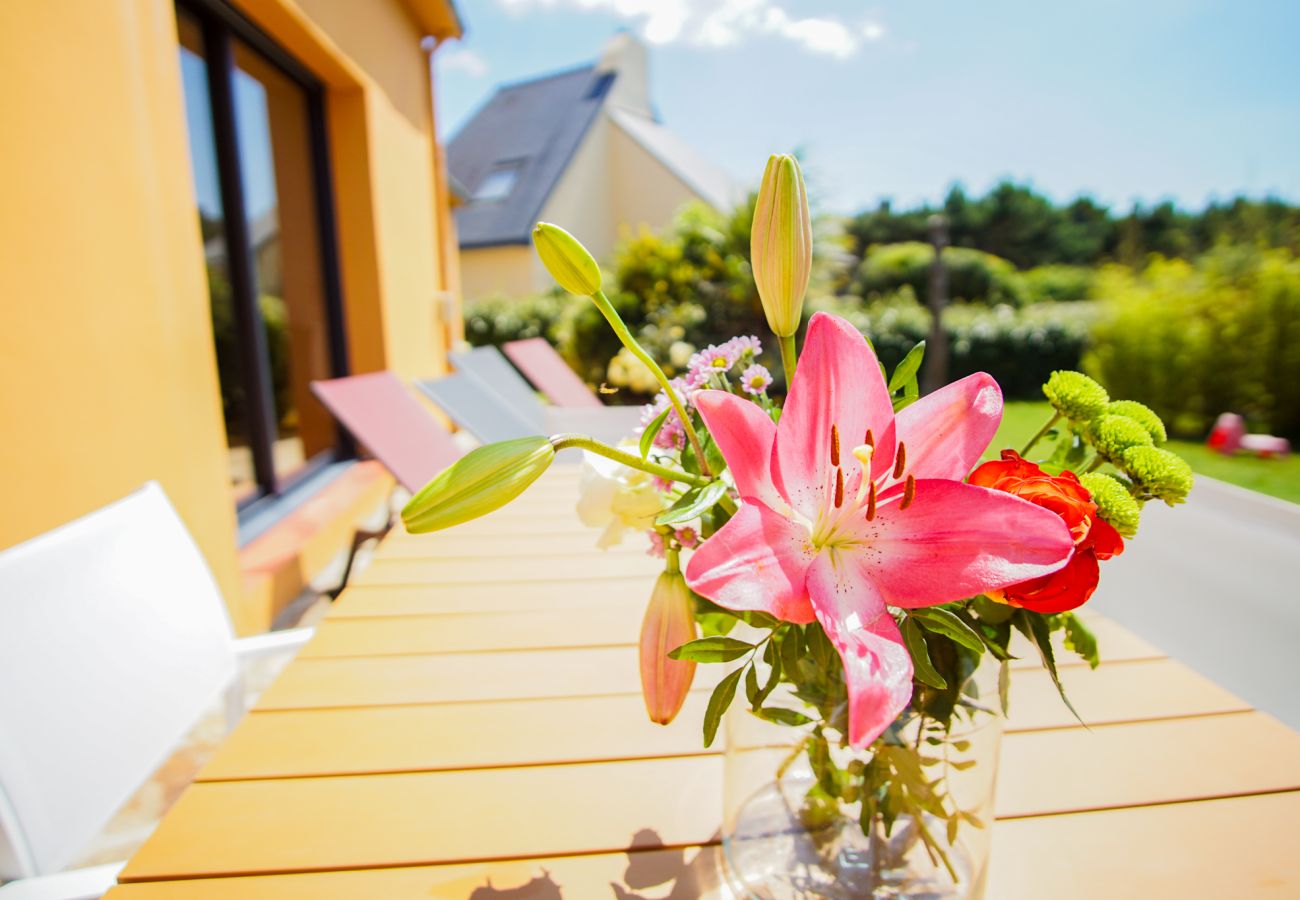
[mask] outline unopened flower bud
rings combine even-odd
[[[640,641],[640,671],[643,695],[650,719],[659,724],[669,724],[680,710],[689,692],[696,668],[696,662],[670,659],[667,653],[697,637],[692,598],[684,577],[680,571],[665,571],[658,578],[643,620]]]
[[[1124,537],[1133,537],[1137,532],[1140,519],[1141,508],[1138,502],[1118,479],[1100,472],[1094,472],[1080,476],[1079,481],[1091,494],[1092,502],[1097,505],[1100,517],[1111,525]]]
[[[779,337],[787,337],[796,333],[800,324],[803,302],[810,278],[812,259],[811,219],[804,181],[798,164],[793,156],[781,154],[769,158],[757,198],[751,233],[751,258],[754,278],[770,329]]]
[[[1117,464],[1125,452],[1131,448],[1152,445],[1152,437],[1142,425],[1126,416],[1114,415],[1104,415],[1091,423],[1089,430],[1095,447],[1102,458]]]
[[[1125,416],[1135,421],[1148,431],[1157,446],[1164,444],[1167,439],[1166,427],[1161,419],[1153,410],[1141,403],[1131,400],[1119,400],[1110,402],[1106,410],[1108,414]]]
[[[555,451],[548,437],[534,436],[496,443],[477,448],[443,471],[416,494],[403,508],[401,517],[409,533],[425,533],[447,528],[482,516],[503,506],[515,498],[544,473],[554,459]]]
[[[1087,422],[1106,411],[1109,396],[1103,387],[1094,380],[1079,372],[1067,370],[1060,370],[1052,372],[1042,390],[1053,407],[1062,415],[1074,422]]]
[[[1173,506],[1184,501],[1193,486],[1194,478],[1191,468],[1180,456],[1161,448],[1143,446],[1130,449],[1123,454],[1122,467],[1145,495],[1165,501],[1167,505]]]
[[[555,281],[566,291],[581,296],[592,296],[601,289],[602,277],[596,261],[582,244],[568,232],[556,225],[540,222],[533,228],[533,239],[538,256]]]

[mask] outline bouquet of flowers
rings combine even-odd
[[[685,376],[671,381],[630,334],[601,290],[600,269],[578,241],[555,225],[539,224],[533,232],[538,253],[563,289],[592,298],[631,355],[646,367],[660,387],[637,441],[615,448],[581,435],[527,438],[479,448],[448,469],[412,499],[402,515],[410,532],[441,529],[501,507],[543,473],[559,448],[580,446],[592,455],[583,515],[609,524],[601,543],[613,543],[627,527],[642,528],[665,563],[645,613],[640,642],[641,679],[648,713],[655,722],[670,723],[688,695],[699,664],[730,664],[712,692],[702,723],[704,744],[712,745],[724,714],[740,694],[753,717],[799,734],[781,770],[798,758],[810,773],[794,802],[784,799],[794,819],[813,831],[847,812],[880,856],[898,822],[906,822],[907,839],[956,882],[960,869],[951,858],[959,826],[985,824],[948,795],[944,773],[963,764],[947,753],[952,736],[976,717],[1006,708],[1013,632],[1032,643],[1059,689],[1051,635],[1064,631],[1064,646],[1097,665],[1097,642],[1073,611],[1087,601],[1099,582],[1099,563],[1124,551],[1146,501],[1182,502],[1193,483],[1188,464],[1164,448],[1165,428],[1154,412],[1133,401],[1112,401],[1100,385],[1078,372],[1056,371],[1043,388],[1056,413],[1026,445],[980,464],[1000,424],[1004,399],[992,376],[976,373],[922,397],[917,383],[923,344],[886,373],[865,336],[833,314],[814,314],[795,353],[811,262],[811,223],[802,176],[791,156],[773,156],[763,177],[752,230],[752,270],[789,386],[783,402],[769,394],[774,379],[759,361],[759,338],[743,335],[696,353]],[[996,695],[982,693],[973,673],[986,657],[997,669]]]

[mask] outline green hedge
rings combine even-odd
[[[1086,369],[1116,395],[1137,399],[1156,410],[1177,434],[1202,436],[1221,412],[1234,411],[1245,416],[1253,428],[1295,437],[1300,436],[1300,261],[1285,251],[1260,252],[1232,247],[1209,254],[1195,265],[1179,260],[1154,259],[1140,275],[1116,266],[1103,271],[1098,289],[1106,298],[1106,313],[1094,331],[1094,345],[1086,359]]]
[[[995,376],[1007,398],[1042,399],[1041,386],[1052,370],[1078,368],[1088,337],[1089,330],[1099,311],[1095,304],[1084,302],[1055,303],[1045,302],[1019,309],[1008,306],[955,305],[944,311],[944,323],[950,346],[950,381],[981,370]],[[916,343],[929,337],[931,318],[929,311],[918,303],[909,290],[887,300],[864,304],[842,298],[818,304],[822,308],[846,317],[870,337],[881,361],[891,370]]]
[[[889,297],[905,287],[910,288],[914,295],[924,301],[928,296],[930,271],[934,256],[933,246],[925,243],[906,242],[873,246],[868,250],[851,283],[850,292],[869,301]],[[950,299],[1019,305],[1027,299],[1020,277],[1013,265],[1005,260],[981,251],[960,247],[952,247],[945,250],[943,257],[948,270]]]

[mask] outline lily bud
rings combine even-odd
[[[812,252],[811,220],[804,181],[798,164],[792,155],[781,154],[769,158],[757,198],[751,233],[751,258],[754,278],[769,326],[778,337],[787,337],[795,334],[799,327],[803,302],[811,274]]]
[[[681,573],[665,571],[658,578],[643,620],[640,642],[640,672],[644,699],[650,720],[665,725],[671,722],[683,705],[694,677],[696,662],[669,659],[668,652],[697,637],[691,594]]]
[[[534,436],[505,441],[477,448],[443,471],[416,494],[403,509],[401,517],[409,533],[425,533],[447,528],[482,516],[503,506],[515,498],[547,470],[555,455],[554,447],[548,437]]]
[[[568,292],[582,296],[592,296],[601,289],[602,279],[598,265],[586,248],[573,236],[558,226],[548,223],[538,222],[533,229],[533,239],[538,256],[555,281]]]

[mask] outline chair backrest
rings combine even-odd
[[[232,630],[221,594],[200,552],[159,485],[152,482],[126,498],[0,554],[0,879],[48,874],[65,868],[161,763],[231,681],[236,671]]]
[[[480,380],[508,404],[525,420],[535,424],[539,432],[543,429],[545,421],[545,408],[530,384],[526,381],[496,347],[484,346],[450,354],[450,358],[456,369]]]
[[[457,373],[440,378],[416,381],[415,385],[459,425],[484,444],[545,433],[545,423],[539,425],[526,419],[481,381],[465,373]]]
[[[461,452],[450,434],[393,373],[385,371],[311,383],[312,391],[341,424],[384,465],[407,490],[416,492],[459,457]]]
[[[601,401],[544,338],[538,337],[506,343],[503,347],[505,354],[550,401],[557,406],[578,407],[599,407],[603,405]]]

